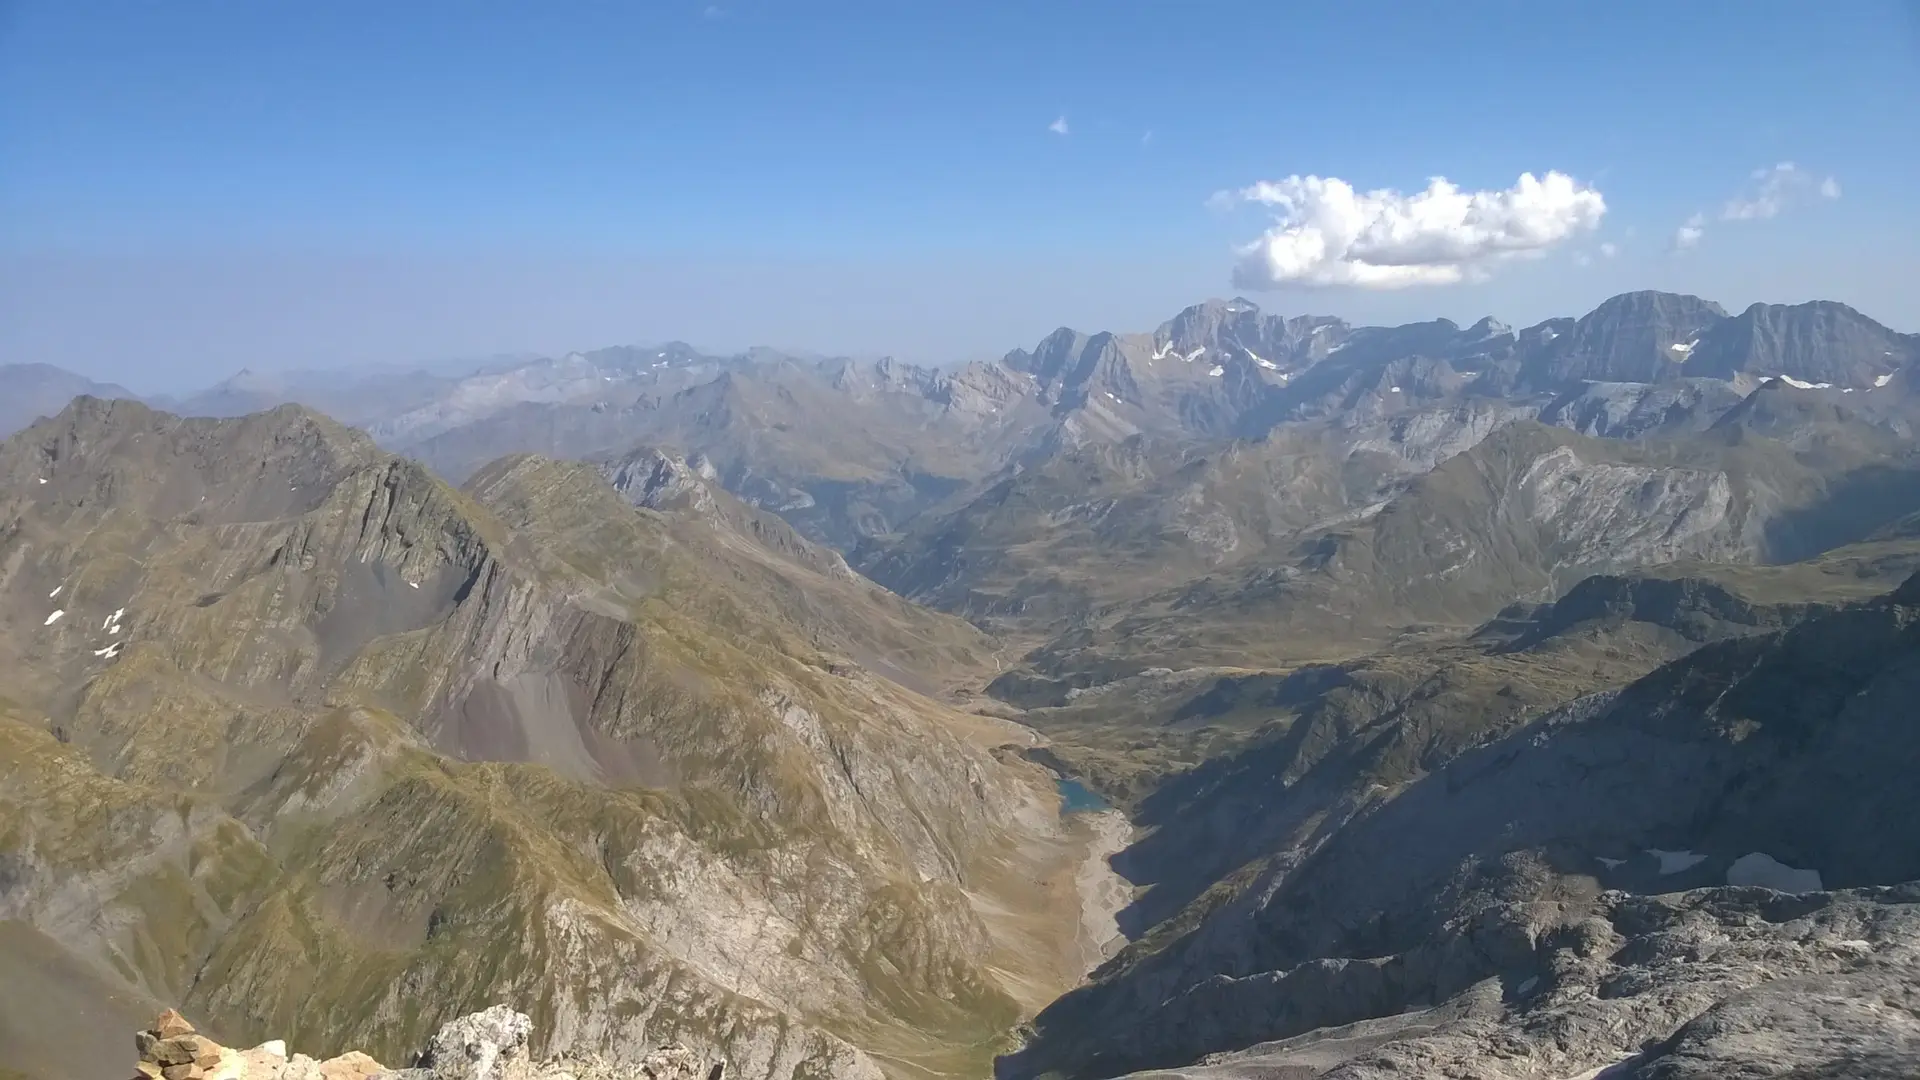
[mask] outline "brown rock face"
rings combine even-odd
[[[181,1036],[195,1034],[195,1028],[176,1010],[170,1008],[159,1015],[150,1029],[151,1033],[159,1039],[171,1039]]]
[[[140,1059],[136,1065],[136,1080],[201,1080],[222,1062],[225,1051],[217,1042],[196,1032],[192,1025],[176,1010],[170,1009],[158,1016],[151,1028],[136,1035],[135,1042]]]

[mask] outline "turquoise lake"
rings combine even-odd
[[[1061,814],[1102,811],[1111,808],[1109,802],[1077,780],[1057,778],[1056,785],[1062,799]]]

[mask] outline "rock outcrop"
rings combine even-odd
[[[195,1029],[177,1010],[168,1009],[134,1039],[138,1053],[134,1080],[724,1080],[725,1062],[677,1043],[663,1045],[625,1065],[594,1056],[562,1055],[537,1060],[529,1044],[534,1024],[527,1015],[498,1004],[444,1024],[412,1067],[390,1070],[368,1055],[355,1049],[322,1060],[289,1051],[284,1040],[272,1040],[245,1051],[224,1047]]]
[[[138,1052],[134,1080],[358,1080],[391,1074],[374,1059],[357,1050],[321,1061],[302,1054],[289,1054],[284,1040],[271,1040],[246,1051],[224,1047],[198,1031],[177,1010],[167,1009],[145,1030],[135,1034],[135,1044]]]

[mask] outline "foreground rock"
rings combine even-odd
[[[723,1080],[726,1065],[679,1044],[660,1047],[633,1064],[616,1064],[594,1057],[564,1055],[536,1063],[528,1045],[533,1026],[529,1017],[500,1004],[445,1024],[435,1036],[415,1067],[392,1071],[362,1052],[352,1051],[324,1060],[288,1053],[285,1042],[275,1039],[245,1052],[224,1047],[196,1031],[180,1013],[171,1009],[161,1014],[150,1028],[135,1035],[139,1057],[134,1080],[453,1080]]]
[[[139,1059],[135,1067],[135,1080],[351,1080],[384,1074],[388,1071],[372,1058],[356,1050],[321,1062],[302,1054],[289,1055],[284,1041],[273,1040],[246,1051],[224,1047],[196,1030],[178,1011],[169,1008],[156,1019],[152,1026],[134,1037]]]

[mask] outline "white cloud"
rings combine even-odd
[[[1486,277],[1492,264],[1513,257],[1537,256],[1580,232],[1596,228],[1607,207],[1600,192],[1556,171],[1539,178],[1524,173],[1511,189],[1464,192],[1443,178],[1433,178],[1425,190],[1408,195],[1389,189],[1360,192],[1341,179],[1293,176],[1214,196],[1215,207],[1253,202],[1274,208],[1276,221],[1260,238],[1240,247],[1235,286],[1252,289],[1294,284],[1382,289],[1449,284]]]
[[[1752,190],[1727,201],[1723,207],[1721,218],[1728,221],[1763,220],[1774,218],[1811,191],[1826,199],[1840,198],[1840,188],[1836,178],[1829,176],[1817,183],[1812,176],[1792,162],[1788,161],[1756,170],[1751,175],[1754,185]]]
[[[1611,242],[1602,242],[1598,248],[1599,252],[1602,257],[1610,259],[1616,257],[1619,250],[1617,245]]]
[[[1673,250],[1685,250],[1697,246],[1704,234],[1704,215],[1695,212],[1677,230],[1672,241]]]
[[[1153,140],[1154,132],[1150,129],[1143,133],[1140,141],[1142,146],[1150,145]]]
[[[1782,211],[1792,190],[1807,183],[1807,179],[1793,162],[1782,162],[1774,166],[1755,170],[1751,176],[1757,183],[1756,188],[1746,196],[1728,200],[1722,209],[1721,218],[1728,221],[1774,218]]]
[[[1753,170],[1749,189],[1726,201],[1718,216],[1724,223],[1772,220],[1814,192],[1824,199],[1839,199],[1841,192],[1837,179],[1829,176],[1819,181],[1791,160]],[[1704,215],[1695,213],[1677,230],[1672,244],[1674,250],[1696,247],[1704,235]]]
[[[1573,261],[1576,266],[1585,267],[1590,266],[1593,260],[1591,256],[1585,252],[1576,252],[1573,256]]]
[[[1069,126],[1068,121],[1065,115],[1061,115],[1048,126],[1048,130],[1053,133],[1058,135],[1065,136],[1069,134]]]

